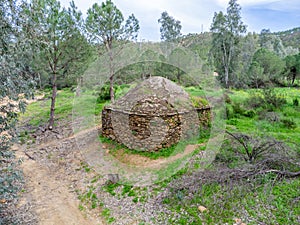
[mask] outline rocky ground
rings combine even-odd
[[[148,224],[159,224],[158,215],[164,214],[168,216],[168,213],[161,203],[162,199],[166,194],[164,191],[157,193],[154,192],[155,187],[148,187],[140,190],[138,195],[143,197],[143,201],[134,201],[134,196],[123,196],[122,186],[117,187],[114,191],[115,195],[103,190],[103,186],[107,183],[109,178],[105,175],[96,173],[93,168],[86,164],[85,159],[79,148],[94,148],[101,143],[92,143],[86,139],[97,131],[97,127],[80,132],[74,135],[72,129],[72,123],[60,122],[58,126],[51,131],[40,128],[30,134],[26,141],[22,144],[15,145],[16,156],[23,161],[21,166],[24,172],[26,187],[21,199],[20,207],[30,203],[31,207],[31,212],[35,217],[36,224],[49,225],[65,225],[76,224],[81,225],[106,224],[109,219],[113,220],[112,224],[138,224],[142,221]],[[91,208],[88,203],[80,202],[79,198],[85,195],[89,190],[93,190],[97,197],[100,207]],[[19,132],[32,129],[27,125],[23,125],[18,128]],[[109,216],[103,219],[103,210],[109,211]],[[146,160],[144,165],[151,166],[151,162]],[[192,147],[189,145],[185,151],[190,152]],[[152,164],[157,164],[157,160],[153,160]],[[97,181],[91,181],[97,176]],[[164,219],[162,219],[161,224],[165,224]],[[152,222],[155,217],[156,222]],[[28,224],[35,224],[31,222]]]
[[[82,160],[79,150],[77,148],[75,139],[72,135],[72,129],[66,124],[61,124],[61,126],[57,127],[52,131],[40,129],[35,132],[30,134],[31,137],[23,144],[15,145],[16,154],[22,161],[21,167],[23,171],[25,179],[25,191],[22,196],[20,206],[30,203],[33,211],[37,219],[37,223],[45,225],[83,224],[103,224],[101,218],[87,212],[83,213],[79,210],[79,202],[78,197],[75,191],[79,185],[89,179],[87,174],[81,170]],[[25,126],[18,129],[22,130],[29,128]]]

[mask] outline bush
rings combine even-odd
[[[201,108],[209,106],[209,104],[207,100],[201,97],[197,96],[190,96],[191,101],[194,107],[197,108]]]
[[[234,113],[237,114],[244,115],[245,111],[245,109],[241,107],[241,104],[239,103],[235,103],[232,105]]]
[[[272,107],[273,109],[280,108],[287,103],[286,97],[282,94],[278,94],[274,89],[264,89],[263,92],[263,96],[266,104]]]
[[[299,106],[299,101],[296,97],[294,100],[293,98],[293,106]]]
[[[225,103],[231,104],[232,102],[232,101],[229,96],[229,95],[225,93],[224,96]]]
[[[283,94],[279,94],[273,89],[263,89],[252,94],[252,95],[248,100],[247,98],[246,104],[253,108],[260,108],[265,109],[268,111],[273,111],[276,109],[281,108],[288,102]]]
[[[243,156],[244,160],[251,163],[265,155],[271,155],[275,153],[277,154],[279,151],[283,150],[284,153],[286,151],[285,146],[283,142],[277,140],[270,137],[254,137],[246,134],[240,133],[232,133],[228,131],[225,132],[231,137],[232,141],[234,141],[240,145],[241,146],[240,148],[236,148],[236,151],[240,153]]]
[[[234,111],[232,105],[228,104],[226,104],[226,113],[227,119],[231,119],[234,118]]]
[[[105,101],[110,100],[110,86],[108,85],[103,85],[105,86],[101,87],[99,94],[98,93],[97,103],[100,103]]]
[[[280,115],[278,113],[274,112],[272,112],[262,111],[259,116],[259,119],[262,120],[267,120],[267,121],[272,123],[279,122],[280,120]]]
[[[246,100],[246,103],[249,107],[254,108],[259,108],[264,106],[264,100],[260,92],[252,94],[251,93],[251,97]]]
[[[247,117],[252,118],[256,115],[256,111],[251,109],[252,110],[247,110],[242,107],[240,103],[236,103],[232,104],[233,105],[227,103],[226,105],[226,109],[227,119],[230,119],[235,117],[239,117],[239,115]]]
[[[252,110],[249,110],[245,111],[243,115],[247,117],[252,118],[256,115],[256,111],[251,109]]]
[[[290,119],[282,119],[281,121],[284,127],[290,129],[295,129],[297,126],[294,120]]]
[[[100,88],[100,89],[98,93],[97,103],[102,103],[106,101],[110,100],[110,85],[106,84],[104,85]],[[114,86],[114,91],[116,94],[119,89],[119,86]]]

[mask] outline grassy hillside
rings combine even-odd
[[[288,46],[292,46],[294,48],[298,48],[299,50],[300,42],[300,27],[298,27],[290,30],[279,32],[274,33],[274,34],[279,36],[282,41],[284,46],[286,47]]]
[[[168,179],[152,186],[142,188],[114,183],[109,183],[98,189],[96,181],[91,181],[91,187],[84,193],[78,193],[81,202],[79,209],[85,207],[91,210],[98,207],[103,207],[102,216],[112,225],[116,220],[112,215],[111,209],[98,199],[95,190],[105,192],[113,198],[124,199],[131,201],[138,207],[149,204],[154,204],[157,208],[156,213],[151,220],[155,224],[238,224],[242,221],[246,224],[297,224],[300,220],[300,206],[299,202],[300,190],[300,177],[287,176],[284,172],[297,173],[300,169],[300,135],[300,90],[295,88],[277,88],[269,91],[257,90],[234,90],[226,91],[225,97],[227,116],[226,120],[227,126],[226,130],[238,138],[238,135],[244,135],[240,142],[228,134],[225,138],[222,147],[213,163],[204,170],[199,170],[199,164],[189,165]],[[25,114],[21,116],[21,121],[26,121],[34,127],[40,126],[47,121],[49,110],[48,92],[46,92],[45,99],[29,105]],[[69,120],[72,113],[74,94],[70,89],[65,89],[58,92],[56,116],[57,120]],[[94,107],[86,109],[88,113],[99,115],[104,104],[109,102],[95,101],[98,93],[90,92],[81,103],[89,107],[94,100]],[[246,151],[255,151],[258,145],[262,149],[270,143],[276,144],[250,160]],[[185,88],[192,96],[203,97],[203,91],[196,87]],[[111,151],[115,154],[120,149],[116,145]],[[120,87],[120,93],[128,91],[127,85],[126,90]],[[158,155],[154,158],[165,157],[164,154]],[[141,224],[148,224],[144,221],[137,221]],[[126,154],[130,154],[130,150],[126,149]],[[205,151],[205,145],[200,149]],[[154,156],[150,154],[149,158]]]

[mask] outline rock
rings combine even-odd
[[[108,184],[115,184],[120,180],[119,175],[120,174],[108,174],[108,180],[105,182]]]
[[[198,206],[198,210],[202,213],[204,212],[208,212],[207,208],[203,206]]]
[[[234,219],[235,223],[239,224],[243,221],[239,218],[236,218]]]
[[[234,218],[233,220],[235,221],[234,225],[246,225],[245,222],[244,224],[240,218]]]

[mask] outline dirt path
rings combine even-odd
[[[141,155],[133,154],[129,154],[125,153],[123,149],[119,150],[117,154],[114,154],[117,160],[124,163],[138,167],[149,168],[153,168],[157,169],[161,168],[164,164],[173,162],[191,153],[197,149],[199,147],[204,145],[206,144],[197,144],[193,145],[189,144],[185,148],[184,152],[171,156],[167,158],[150,159],[150,158]],[[204,152],[201,153],[204,154]]]
[[[23,159],[22,168],[24,173],[27,189],[27,193],[23,196],[27,198],[24,200],[33,202],[38,219],[40,225],[93,225],[104,224],[98,219],[88,217],[78,209],[79,202],[76,198],[76,194],[70,192],[67,182],[57,178],[46,167],[41,165],[34,160],[28,158],[23,151],[17,151],[17,157]]]
[[[87,181],[91,180],[92,172],[88,173],[82,169],[82,163],[87,162],[83,153],[89,150],[95,153],[95,157],[96,163],[99,156],[99,141],[94,137],[98,135],[98,127],[94,127],[74,134],[59,127],[55,132],[46,133],[40,133],[38,137],[37,143],[24,144],[21,146],[15,146],[16,153],[17,157],[23,159],[21,166],[23,170],[26,184],[26,191],[23,196],[23,200],[24,204],[28,202],[32,203],[39,225],[97,225],[106,224],[101,215],[101,206],[95,212],[89,208],[83,211],[79,210],[79,205],[78,194],[74,190],[80,190],[79,193],[85,193],[89,185]],[[124,163],[140,167],[157,169],[167,162],[167,159],[161,158],[154,160],[139,155],[127,154],[119,150],[119,155],[115,158]],[[120,200],[115,199],[108,194],[102,193],[98,197],[110,208],[114,218],[119,218],[119,224],[139,224],[131,221],[135,221],[134,216],[133,218],[123,211],[119,212]],[[189,154],[201,145],[187,145],[184,151],[168,158],[169,162],[176,160]],[[102,144],[104,154],[109,154],[109,146]],[[125,198],[123,205],[135,204],[129,198]],[[107,178],[104,175],[98,183],[105,183]],[[132,211],[136,206],[132,205]],[[82,153],[82,149],[87,149],[83,152]],[[144,217],[140,215],[140,219]],[[124,220],[125,216],[127,220]]]

